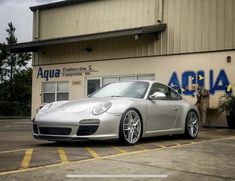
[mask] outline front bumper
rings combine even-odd
[[[121,114],[104,113],[104,114],[94,117],[85,117],[82,119],[75,121],[68,121],[67,118],[62,121],[49,120],[45,118],[37,119],[34,120],[33,125],[33,136],[35,139],[39,139],[53,141],[71,141],[94,140],[98,140],[117,139],[119,136],[119,127],[121,118]],[[62,132],[57,133],[56,131],[48,131],[50,132],[41,131],[45,128],[50,130],[57,129],[68,129],[70,130],[69,134],[68,131],[65,135],[64,132],[60,133]],[[79,123],[83,120],[88,120],[86,119],[93,120],[99,120],[99,124],[87,124],[85,123],[81,124]],[[91,126],[97,126],[97,129],[93,130],[93,132],[87,132],[89,133],[84,132],[84,128]],[[83,126],[83,132],[81,135],[81,131]]]

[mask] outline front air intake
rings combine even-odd
[[[40,134],[55,135],[69,135],[71,133],[72,129],[71,128],[67,128],[51,127],[39,127]]]
[[[33,127],[33,132],[36,134],[38,134],[38,128],[36,124],[34,124]]]
[[[95,133],[97,131],[98,127],[98,125],[80,125],[78,129],[77,134],[79,136],[91,135]]]

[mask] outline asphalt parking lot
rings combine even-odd
[[[34,140],[31,134],[31,120],[18,119],[20,120],[0,120],[0,180],[71,180],[167,180],[235,180],[235,131],[226,129],[202,129],[197,139],[193,140],[187,140],[180,136],[172,136],[149,138],[141,140],[139,144],[134,146],[120,146],[117,142],[111,141],[107,142],[101,141],[91,141],[71,143],[59,143]]]

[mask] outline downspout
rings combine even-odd
[[[164,4],[164,0],[159,0],[159,17],[160,23],[159,21],[160,24],[163,23],[163,12]],[[161,56],[163,53],[163,32],[160,32],[160,44],[161,42],[160,51]]]
[[[39,40],[40,36],[39,38],[40,34],[40,13],[38,9],[34,12],[33,27],[33,41],[35,41]],[[32,59],[32,64],[33,66],[37,64],[38,64],[38,52],[33,52]]]
[[[36,13],[36,22],[35,26],[36,24],[35,30],[35,34],[34,39],[37,40],[39,39],[39,30],[40,26],[39,28],[40,22],[39,23],[40,19],[39,15],[40,17],[39,11],[37,8]]]
[[[163,20],[163,6],[164,0],[159,0],[159,12],[157,22],[161,24]]]
[[[163,22],[163,14],[164,0],[157,0],[155,1],[159,3],[156,3],[156,15],[155,20],[156,20],[155,24],[162,24]],[[162,54],[162,32],[160,32],[160,33],[155,36],[157,36],[155,41],[154,44],[154,55],[158,54],[157,53],[157,42],[159,39],[160,36],[160,54]]]

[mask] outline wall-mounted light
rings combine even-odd
[[[231,56],[227,56],[226,59],[227,63],[231,63]]]
[[[89,47],[87,47],[85,48],[80,50],[84,51],[89,52],[89,53],[93,51],[93,48]]]

